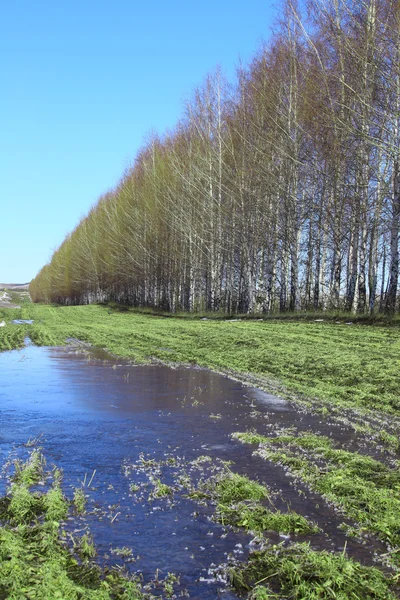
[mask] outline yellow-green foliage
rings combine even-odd
[[[65,239],[29,287],[34,300],[73,304],[115,299],[136,306],[190,311],[203,309],[239,313],[286,311],[307,307],[356,308],[361,314],[381,308],[392,314],[398,309],[398,109],[400,98],[398,79],[400,17],[396,0],[376,2],[325,0],[312,3],[312,19],[294,3],[282,2],[274,36],[257,53],[248,66],[241,65],[236,83],[228,85],[220,70],[207,76],[193,93],[177,126],[164,135],[150,135],[116,186],[106,193]]]

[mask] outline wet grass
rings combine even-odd
[[[84,492],[82,488],[77,488],[74,492],[73,502],[75,510],[77,514],[84,514],[86,505],[87,499]]]
[[[0,599],[20,600],[24,599],[53,600],[57,598],[65,600],[141,600],[154,598],[153,594],[145,592],[138,577],[125,575],[119,570],[104,572],[92,561],[97,552],[90,534],[86,533],[80,537],[72,537],[72,547],[66,543],[62,528],[63,521],[69,518],[71,507],[61,488],[61,473],[55,469],[52,473],[44,468],[45,462],[39,449],[32,452],[26,462],[14,462],[14,470],[7,496],[0,500]],[[46,483],[46,491],[39,492],[30,488],[39,482]],[[170,593],[169,597],[173,597],[173,582],[170,577],[166,584],[166,588]]]
[[[23,329],[15,327],[8,325],[4,327],[0,327],[0,351],[4,351],[16,349],[21,348],[24,344],[25,333]],[[0,321],[4,320],[1,314],[2,312],[0,308]],[[6,309],[9,311],[11,309]],[[8,311],[7,313],[7,318],[8,316]]]
[[[307,518],[293,511],[285,513],[259,504],[252,503],[241,502],[233,505],[220,504],[217,506],[216,517],[218,521],[225,525],[244,528],[248,531],[260,535],[271,531],[286,534],[311,534],[319,532],[319,528],[311,523]]]
[[[252,553],[248,562],[244,565],[234,567],[230,571],[231,583],[237,590],[250,593],[248,597],[252,600],[263,600],[277,598],[299,600],[393,600],[397,597],[393,590],[395,581],[388,579],[378,568],[364,566],[348,558],[345,553],[335,554],[324,551],[313,551],[307,543],[297,543],[286,547],[282,545],[272,546],[261,551]]]
[[[153,494],[154,498],[162,498],[168,496],[172,494],[172,490],[171,487],[161,482],[161,480],[157,479],[154,483],[154,490]]]
[[[28,460],[25,463],[18,459],[14,463],[14,474],[13,478],[14,482],[28,487],[39,482],[40,480],[44,478],[46,462],[40,450],[41,449],[34,449],[31,453]]]
[[[228,504],[245,500],[260,500],[267,499],[270,494],[269,490],[263,485],[258,482],[241,475],[233,472],[228,469],[224,473],[214,478],[204,481],[199,487],[204,490],[204,493],[209,495],[217,500],[221,504]]]
[[[250,553],[248,560],[242,563],[232,557],[222,569],[237,592],[251,600],[262,600],[274,598],[305,600],[391,600],[396,598],[398,575],[388,575],[376,567],[364,566],[347,556],[346,551],[334,552],[313,549],[310,543],[300,543],[289,539],[294,536],[320,534],[320,529],[303,516],[289,510],[285,513],[275,509],[274,502],[277,492],[273,492],[265,485],[234,472],[224,461],[213,461],[207,456],[202,456],[188,464],[184,461],[158,461],[141,458],[136,465],[127,466],[126,473],[130,476],[139,467],[145,470],[150,481],[173,470],[174,490],[180,486],[187,489],[189,497],[200,504],[214,505],[213,520],[220,522],[223,526],[243,529],[257,536],[255,542],[261,549]],[[288,534],[288,539],[280,544],[272,544],[269,535],[274,532]],[[319,447],[315,439],[303,437],[302,444],[309,450]],[[333,445],[322,439],[322,448],[331,449]]]
[[[165,493],[151,493],[148,498],[150,502],[155,499],[177,494],[184,498],[188,497],[201,505],[214,506],[213,519],[225,526],[230,526],[261,535],[265,532],[311,534],[319,532],[319,528],[303,516],[289,509],[285,512],[278,510],[274,504],[275,494],[264,484],[232,471],[230,466],[224,461],[219,459],[215,460],[208,456],[201,456],[187,464],[185,459],[161,461],[146,459],[142,456],[135,465],[124,465],[124,471],[127,476],[141,471],[145,472],[149,482],[157,490],[165,490]],[[148,484],[141,482],[142,484],[130,483],[129,488],[132,494],[140,493],[141,489],[147,488]],[[167,477],[173,482],[172,486],[161,483],[161,477]]]
[[[288,469],[293,476],[302,480],[313,490],[319,493],[341,510],[344,515],[354,520],[354,526],[346,528],[349,534],[358,536],[373,533],[388,545],[387,559],[394,565],[400,567],[400,473],[398,461],[392,468],[368,456],[334,447],[333,439],[313,434],[285,435],[267,438],[250,432],[233,434],[236,438],[245,443],[259,443],[261,447],[255,452],[265,459],[279,464]]]
[[[289,510],[285,513],[278,510],[274,506],[271,492],[266,486],[239,474],[233,472],[225,466],[222,472],[200,479],[195,488],[190,491],[189,497],[195,500],[204,501],[205,499],[213,502],[216,506],[214,518],[225,526],[231,526],[244,529],[249,532],[262,536],[269,531],[288,534],[312,534],[318,532],[319,528],[305,517],[293,511]]]

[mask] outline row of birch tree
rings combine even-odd
[[[249,66],[239,68],[235,85],[229,85],[219,70],[208,76],[189,100],[175,129],[162,136],[151,135],[115,189],[104,195],[55,252],[30,285],[32,300],[68,304],[109,301],[168,310],[204,310],[245,313],[296,310],[342,309],[360,312],[395,311],[398,306],[400,199],[400,2],[396,0],[309,0],[302,14],[293,0],[285,0],[272,40],[260,49]]]

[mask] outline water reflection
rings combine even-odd
[[[231,432],[276,424],[325,431],[330,427],[320,417],[300,414],[285,401],[206,370],[180,367],[173,369],[162,366],[132,366],[123,361],[113,360],[104,352],[91,352],[85,356],[73,350],[29,346],[19,351],[0,353],[0,449],[2,462],[13,446],[43,434],[42,443],[46,456],[64,470],[65,485],[71,489],[96,470],[92,507],[98,511],[87,518],[100,552],[99,560],[107,562],[111,547],[128,546],[141,558],[129,567],[134,571],[139,569],[149,578],[159,569],[181,573],[183,586],[188,587],[192,598],[218,598],[218,586],[198,579],[209,579],[208,570],[210,563],[220,564],[240,543],[246,557],[250,537],[232,532],[225,537],[221,526],[210,521],[206,511],[193,520],[194,504],[181,496],[175,506],[164,503],[134,502],[129,492],[129,483],[123,472],[123,465],[137,461],[142,452],[158,460],[171,456],[192,460],[205,453],[216,458],[234,460],[235,470],[266,482],[270,486],[283,492],[282,507],[289,502],[293,509],[307,514],[321,524],[330,537],[314,538],[318,547],[343,548],[344,538],[336,529],[340,520],[320,499],[304,501],[291,486],[282,468],[252,456],[252,449],[231,439]],[[368,550],[350,541],[348,548],[351,553],[368,558]],[[352,432],[336,430],[334,435],[345,440],[351,438]],[[5,481],[0,475],[0,493],[4,492]]]

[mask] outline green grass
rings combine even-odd
[[[153,497],[156,498],[161,498],[172,495],[173,491],[171,487],[163,483],[158,479],[157,478],[154,482],[154,486]]]
[[[400,566],[400,471],[398,467],[391,468],[372,458],[357,453],[335,448],[332,439],[314,434],[300,434],[299,436],[283,435],[273,438],[261,438],[258,454],[264,458],[289,468],[292,474],[308,484],[311,488],[319,493],[342,510],[346,516],[354,520],[355,524],[352,530],[354,534],[373,533],[389,545],[393,564]],[[237,434],[233,436],[245,443],[253,443],[257,437],[253,434]]]
[[[24,345],[24,338],[26,334],[24,328],[20,328],[14,325],[7,325],[4,327],[0,327],[0,351],[5,351],[20,348]],[[11,310],[3,311],[0,308],[0,321],[6,320],[10,318],[9,311]],[[6,316],[2,318],[2,312],[6,312]]]
[[[233,472],[226,468],[224,472],[206,479],[201,479],[198,484],[197,489],[190,493],[190,497],[194,499],[202,499],[204,498],[211,499],[221,504],[229,504],[246,500],[252,500],[256,501],[268,499],[270,495],[268,488],[258,482]]]
[[[10,303],[18,305],[27,304],[31,302],[30,297],[27,295],[27,291],[25,290],[20,291],[16,290],[5,289],[5,290],[10,298]]]
[[[262,500],[269,497],[269,490],[263,485],[242,475],[227,470],[222,476],[216,479],[214,493],[219,503],[224,504],[235,502],[239,502],[243,500]]]
[[[41,452],[40,447],[32,451],[28,459],[25,463],[19,460],[14,461],[14,467],[15,471],[12,479],[17,483],[22,484],[26,486],[30,486],[37,483],[44,478],[46,462]]]
[[[77,488],[74,490],[74,494],[73,501],[74,507],[77,514],[84,514],[87,500],[84,492],[82,488]]]
[[[210,500],[216,505],[215,520],[223,524],[246,529],[246,531],[261,535],[270,530],[282,533],[294,533],[311,534],[320,530],[304,517],[292,511],[283,513],[275,508],[270,500],[271,493],[269,489],[258,482],[233,472],[227,468],[222,472],[199,481],[197,488],[190,492],[189,497],[196,500]],[[266,507],[261,502],[269,500],[270,506]]]
[[[319,551],[313,551],[307,543],[286,546],[273,546],[250,555],[249,561],[243,565],[232,568],[230,574],[232,585],[239,591],[251,591],[250,600],[264,600],[268,598],[277,598],[299,600],[395,600],[394,579],[389,579],[380,571],[373,567],[366,567],[342,554]]]
[[[303,516],[293,511],[284,513],[275,509],[268,508],[256,503],[251,503],[241,502],[234,505],[219,504],[217,507],[216,516],[217,520],[223,524],[243,528],[250,532],[261,535],[268,531],[273,531],[286,534],[309,534],[316,533],[320,530]]]
[[[140,600],[153,597],[142,592],[139,580],[123,577],[118,571],[107,575],[91,561],[96,552],[89,535],[74,540],[74,549],[68,548],[62,538],[60,521],[69,517],[69,505],[61,489],[59,472],[44,472],[40,468],[40,474],[47,480],[52,479],[52,484],[46,492],[33,492],[29,489],[37,480],[39,468],[32,469],[34,465],[44,466],[44,460],[36,449],[26,463],[16,463],[15,476],[8,495],[0,500],[0,598],[12,600],[32,599],[45,600]]]

